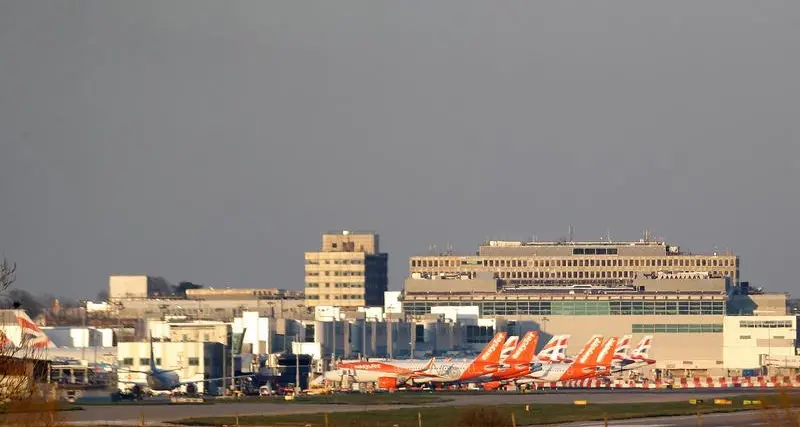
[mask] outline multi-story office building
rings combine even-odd
[[[476,273],[489,272],[499,279],[501,288],[523,288],[528,287],[543,288],[585,284],[617,287],[632,286],[635,279],[650,276],[669,274],[674,276],[684,274],[703,273],[711,277],[727,278],[733,283],[739,283],[739,258],[731,254],[709,254],[699,255],[682,252],[679,247],[662,242],[643,240],[634,242],[545,242],[491,241],[481,245],[477,255],[461,256],[455,255],[417,256],[409,258],[409,272],[411,277],[452,276],[476,277]]]
[[[322,246],[319,252],[305,252],[305,297],[307,306],[333,306],[346,307],[383,306],[383,294],[388,288],[388,255],[379,251],[379,236],[374,233],[345,231],[326,233],[322,235]]]

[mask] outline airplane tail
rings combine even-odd
[[[473,366],[479,366],[482,368],[494,368],[496,369],[499,364],[500,355],[502,351],[504,342],[505,342],[507,334],[506,332],[498,332],[492,339],[472,363]]]
[[[519,336],[509,336],[505,342],[500,356],[499,362],[502,364],[515,349],[518,345],[519,341]]]
[[[562,335],[560,340],[558,342],[556,347],[553,352],[553,362],[564,362],[567,358],[566,353],[568,346],[570,335]]]
[[[422,368],[414,372],[414,373],[418,373],[425,372],[432,368],[434,364],[435,360],[435,357],[432,357]]]
[[[551,338],[537,355],[536,357],[538,361],[546,362],[555,361],[558,349],[561,341],[569,338],[569,335],[556,335]]]
[[[527,364],[533,359],[535,352],[536,345],[538,344],[538,332],[534,331],[528,331],[523,337],[512,353],[504,360],[504,364]]]
[[[598,353],[601,349],[601,346],[603,339],[602,335],[595,335],[588,341],[581,351],[577,354],[573,363],[573,366],[578,367],[582,367],[591,365],[593,361],[597,361]]]
[[[15,313],[16,320],[22,331],[19,347],[32,348],[52,348],[56,346],[54,344],[49,338],[31,319],[24,310],[17,310]]]
[[[601,350],[596,357],[596,365],[603,367],[610,367],[612,361],[615,354],[614,350],[617,346],[618,340],[620,340],[616,337],[611,337],[606,341]]]
[[[613,360],[620,360],[618,361],[624,360],[627,356],[630,347],[632,335],[625,335],[620,339],[613,356]]]
[[[631,360],[638,361],[644,361],[648,360],[648,353],[651,347],[652,343],[653,335],[644,336],[637,346],[631,353],[629,357]]]
[[[150,331],[149,335],[150,353],[150,371],[154,373],[157,369],[156,364],[156,360],[154,356],[154,352],[153,343],[152,333]],[[163,352],[163,347],[162,350]]]

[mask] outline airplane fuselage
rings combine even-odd
[[[171,391],[181,386],[180,383],[179,375],[174,372],[163,371],[158,369],[147,374],[146,380],[149,388],[154,391]]]

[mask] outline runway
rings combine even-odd
[[[267,414],[274,415],[331,412],[353,412],[387,410],[400,408],[428,406],[498,405],[511,404],[543,404],[570,403],[576,400],[587,400],[591,403],[634,403],[680,401],[694,398],[705,399],[735,395],[759,393],[759,390],[736,390],[727,389],[716,391],[705,390],[701,392],[622,390],[580,392],[576,391],[535,393],[527,394],[442,394],[443,398],[452,399],[446,402],[401,405],[393,404],[383,404],[377,405],[293,403],[277,401],[237,403],[218,403],[202,405],[131,405],[84,406],[84,410],[64,412],[64,420],[73,425],[96,425],[100,424],[137,425],[143,413],[146,422],[154,423],[172,421],[193,417],[206,417]],[[598,425],[592,423],[574,424],[588,426]],[[692,419],[692,426],[696,425],[696,419]],[[634,426],[635,423],[618,425]]]

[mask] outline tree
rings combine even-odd
[[[203,285],[195,284],[191,282],[185,281],[181,281],[174,289],[174,295],[184,298],[186,297],[186,291],[190,289],[199,289],[203,288]]]

